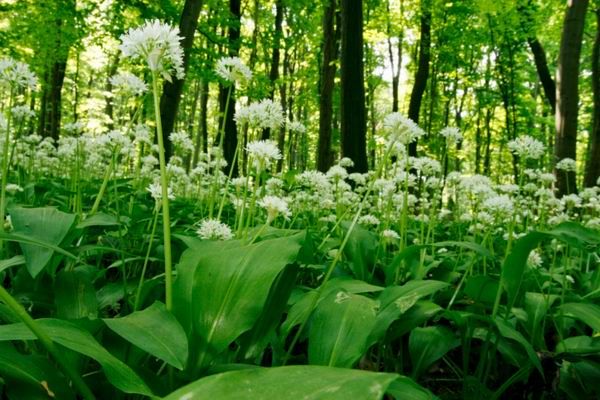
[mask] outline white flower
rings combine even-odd
[[[128,72],[123,72],[118,74],[111,77],[110,82],[116,90],[120,90],[126,93],[129,93],[136,96],[141,95],[147,91],[148,87],[144,81],[136,76]]]
[[[534,250],[530,252],[530,253],[527,260],[527,265],[531,268],[539,268],[543,263],[542,257],[541,256],[537,250]]]
[[[267,167],[271,162],[277,160],[281,159],[281,154],[277,145],[274,141],[270,140],[260,140],[248,143],[246,149],[252,158],[255,168],[260,169]]]
[[[454,127],[446,127],[440,131],[440,135],[446,138],[447,142],[453,144],[455,144],[461,141],[463,137],[459,129]]]
[[[288,218],[291,214],[288,207],[287,201],[282,198],[276,196],[272,196],[268,195],[259,200],[258,205],[266,209],[267,213],[267,223],[271,222],[280,214],[286,218]]]
[[[349,158],[347,157],[343,157],[338,163],[339,166],[346,168],[350,168],[354,166],[354,162]]]
[[[292,132],[302,134],[306,132],[306,128],[305,125],[297,121],[287,121],[286,125],[289,131]]]
[[[281,105],[269,99],[266,99],[259,102],[255,102],[251,103],[247,106],[241,106],[237,108],[234,118],[239,125],[248,125],[249,128],[270,129],[274,130],[281,127],[285,121]]]
[[[389,113],[384,119],[383,124],[385,130],[393,140],[405,145],[413,142],[426,133],[415,123],[415,122],[408,118],[397,112]]]
[[[0,82],[14,87],[30,88],[31,90],[35,90],[37,83],[37,79],[34,73],[30,70],[28,65],[24,63],[16,61],[10,58],[0,59]]]
[[[12,108],[11,113],[12,117],[16,120],[18,121],[22,121],[26,120],[35,116],[35,112],[34,111],[29,108],[31,107],[24,105],[20,105],[22,106],[16,106]]]
[[[572,172],[576,171],[576,161],[570,158],[565,158],[560,161],[555,166],[557,170],[562,170],[566,172]]]
[[[160,182],[156,182],[151,184],[147,187],[147,191],[151,194],[151,196],[155,201],[159,202],[162,198],[162,186]],[[174,200],[175,198],[171,187],[168,188],[168,193],[167,197],[171,200]]]
[[[400,238],[399,234],[395,231],[390,229],[386,229],[381,234],[383,238],[390,240],[395,240],[400,239]]]
[[[526,135],[518,137],[514,140],[510,141],[507,145],[510,151],[514,154],[524,159],[530,159],[537,160],[544,154],[545,148],[544,144],[533,137]]]
[[[224,57],[219,60],[216,65],[215,70],[216,74],[226,81],[231,82],[241,82],[249,80],[252,78],[252,73],[250,69],[244,64],[240,58],[236,57]]]
[[[369,225],[376,226],[380,224],[380,220],[374,216],[369,214],[362,216],[358,219],[358,223],[362,225]]]
[[[169,136],[170,141],[172,142],[174,146],[185,151],[194,151],[194,145],[189,135],[185,132],[172,132]]]
[[[7,184],[6,185],[6,191],[11,194],[13,194],[13,195],[18,192],[23,192],[24,189],[20,186],[16,184],[9,183]]]
[[[199,228],[196,232],[199,237],[206,240],[229,240],[233,238],[232,232],[229,226],[215,219],[206,219],[201,222]]]
[[[122,42],[120,48],[124,56],[135,60],[140,59],[144,60],[152,72],[161,74],[163,78],[170,81],[173,70],[177,78],[182,79],[184,75],[183,58],[183,51],[180,44],[179,28],[174,28],[167,24],[155,19],[147,22],[140,27],[131,29],[120,37]]]
[[[82,132],[84,128],[84,124],[80,121],[76,121],[76,122],[64,124],[63,129],[67,132],[73,134],[77,134]]]
[[[333,165],[327,172],[326,176],[331,179],[335,181],[341,180],[345,179],[348,175],[348,174],[345,168],[339,165]]]
[[[512,200],[506,195],[500,195],[491,197],[484,201],[483,206],[489,213],[494,214],[498,216],[507,216],[511,214],[514,208]]]

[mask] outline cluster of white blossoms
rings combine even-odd
[[[137,60],[141,60],[145,61],[152,72],[160,74],[165,79],[170,81],[173,73],[177,79],[182,79],[184,75],[183,58],[183,52],[180,42],[182,38],[179,34],[179,29],[170,26],[155,19],[148,21],[141,26],[136,28],[132,28],[120,37],[121,43],[120,48],[124,56]]]
[[[137,96],[141,95],[148,91],[148,87],[146,83],[141,79],[134,75],[128,72],[122,72],[115,75],[110,78],[110,82],[114,89],[122,92],[126,94]]]
[[[397,112],[389,113],[384,119],[383,124],[384,129],[389,136],[391,141],[400,143],[406,145],[415,141],[419,138],[425,135],[425,133],[415,122],[408,118]]]
[[[12,108],[11,113],[12,117],[17,121],[21,122],[29,119],[35,117],[35,112],[28,106],[24,105],[20,105]]]
[[[284,199],[280,197],[276,196],[267,195],[258,201],[258,205],[266,210],[267,214],[267,224],[271,223],[276,217],[280,215],[287,219],[292,215],[288,207],[288,202]]]
[[[27,88],[35,91],[37,84],[37,79],[34,73],[30,69],[28,65],[24,63],[16,61],[11,58],[2,58],[0,61],[0,85],[4,84],[5,85],[17,88]]]
[[[159,203],[162,198],[162,187],[160,182],[156,180],[156,182],[150,184],[147,188],[147,190],[150,194],[153,199]],[[171,200],[175,200],[175,196],[171,187],[168,187],[167,193],[168,193],[167,197]]]
[[[172,132],[169,136],[169,139],[175,147],[181,150],[185,153],[186,152],[190,152],[194,150],[194,146],[193,142],[188,133],[181,131]]]
[[[259,140],[259,141],[248,142],[246,149],[255,168],[259,170],[266,168],[274,161],[281,159],[282,156],[276,142],[269,140]]]
[[[202,239],[209,240],[229,240],[233,238],[232,232],[229,226],[215,219],[206,219],[201,222],[199,227],[196,232],[198,236]]]
[[[291,132],[295,133],[302,134],[306,133],[306,126],[300,122],[298,121],[288,121],[286,124],[287,129]]]
[[[512,153],[518,156],[523,159],[530,159],[535,160],[539,159],[543,155],[545,151],[545,147],[542,142],[528,135],[524,135],[517,138],[513,140],[508,142],[507,146]]]
[[[246,125],[250,128],[255,129],[269,129],[274,130],[279,128],[284,125],[285,120],[283,110],[280,104],[269,99],[265,99],[258,102],[253,102],[246,106],[241,106],[236,110],[234,118],[239,125]]]
[[[565,158],[561,160],[555,166],[557,170],[561,170],[567,172],[575,172],[577,167],[576,166],[576,161],[570,158]]]
[[[440,131],[440,135],[444,137],[449,144],[456,144],[460,142],[463,138],[462,134],[458,128],[454,127],[445,127]]]
[[[252,77],[252,73],[250,69],[244,64],[240,58],[236,57],[224,57],[219,60],[216,65],[215,69],[215,73],[220,77],[226,81],[232,83],[249,81]]]

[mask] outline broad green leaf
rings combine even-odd
[[[532,345],[527,341],[523,335],[519,332],[505,320],[500,318],[496,318],[496,325],[498,329],[500,334],[505,338],[513,340],[520,344],[522,346],[531,362],[538,370],[543,376],[544,373],[539,358],[534,350]]]
[[[329,294],[317,307],[312,317],[309,333],[309,340],[308,355],[310,364],[322,365],[351,368],[366,351],[368,347],[367,340],[376,322],[377,302],[364,296],[348,293],[342,290]]]
[[[317,366],[287,366],[282,367],[251,369],[227,372],[206,377],[177,390],[164,398],[164,400],[213,399],[226,400],[251,399],[256,400],[291,399],[316,400],[330,400],[349,399],[372,400],[381,399],[391,383],[399,376],[395,374],[370,372],[357,370]]]
[[[542,321],[543,321],[549,309],[558,297],[557,295],[548,295],[540,293],[528,292],[525,293],[524,304],[528,319],[527,322],[527,327],[532,339],[532,344],[542,347],[544,340],[543,335],[545,333],[540,330]]]
[[[409,351],[413,369],[412,374],[413,378],[417,378],[431,366],[435,362],[445,355],[449,351],[458,346],[460,342],[453,332],[444,326],[432,326],[423,328],[415,328],[411,333],[409,339]]]
[[[8,385],[13,386],[16,381],[23,383],[30,387],[42,398],[51,399],[49,398],[64,399],[75,399],[75,395],[69,386],[68,382],[58,371],[56,367],[45,357],[37,355],[25,355],[17,352],[10,343],[0,343],[0,375],[11,382]]]
[[[152,355],[181,370],[185,367],[188,355],[188,345],[187,338],[183,329],[174,316],[168,311],[162,303],[158,302],[142,311],[138,311],[121,318],[103,319],[104,323],[112,330],[131,343]]]
[[[191,290],[191,302],[177,304],[179,309],[190,307],[194,331],[193,341],[199,345],[199,357],[196,366],[203,367],[209,365],[211,358],[225,350],[236,338],[253,327],[261,314],[273,282],[286,265],[293,263],[298,256],[305,234],[304,232],[291,236],[262,241],[253,244],[233,246],[224,242],[213,242],[203,247],[203,254],[187,253],[182,256],[182,264],[186,265],[186,274],[189,278],[189,269],[195,270],[191,287],[184,282],[175,289],[185,291],[181,297],[177,297],[177,301],[184,300],[187,292]]]
[[[353,229],[348,238],[347,244],[344,248],[344,253],[350,262],[350,266],[356,278],[362,280],[366,280],[374,263],[377,249],[379,241],[376,235],[360,226],[356,225]],[[347,231],[351,224],[345,221],[341,226]]]
[[[342,290],[351,293],[365,293],[382,291],[383,287],[372,285],[363,281],[340,277],[336,277],[328,281],[322,289],[321,295],[316,304],[317,305],[332,292]],[[310,310],[312,303],[317,295],[317,290],[313,290],[304,293],[300,299],[293,304],[289,311],[285,322],[282,324],[281,329],[283,336],[287,336],[292,328],[300,323],[309,316],[308,314],[315,310]]]
[[[559,309],[562,313],[562,315],[573,318],[577,319],[591,327],[595,332],[600,332],[600,306],[594,304],[584,303],[567,303],[562,305]]]
[[[410,281],[401,286],[392,286],[385,289],[379,297],[380,306],[380,310],[377,316],[376,325],[370,337],[370,343],[374,343],[381,339],[391,324],[412,307],[422,298],[430,295],[449,286],[448,283],[432,280],[423,280],[421,281]]]
[[[575,355],[579,356],[596,355],[600,355],[600,337],[578,336],[567,338],[557,344],[556,349],[556,353],[560,354],[564,357],[566,355]]]
[[[98,311],[98,303],[96,297],[96,292],[93,286],[92,280],[88,273],[80,268],[76,268],[71,270],[62,270],[57,274],[54,287],[55,302],[58,317],[66,319],[96,318]]]
[[[0,273],[5,270],[11,267],[25,264],[26,262],[24,256],[20,255],[18,255],[9,259],[1,260],[0,263]]]
[[[89,332],[72,323],[63,320],[53,319],[37,319],[37,323],[50,337],[53,341],[67,348],[96,360],[102,367],[108,380],[116,387],[126,393],[141,394],[151,396],[151,391],[145,383],[133,370],[102,347]],[[37,340],[36,336],[22,323],[7,325],[0,325],[0,341],[15,340]]]
[[[73,225],[75,220],[75,215],[62,212],[54,208],[47,207],[43,208],[16,208],[9,209],[14,229],[13,235],[21,235],[36,241],[54,246],[59,246]],[[21,242],[20,244],[25,257],[28,270],[34,278],[47,266],[53,254],[53,250],[45,246],[38,245]]]
[[[442,310],[440,306],[430,301],[424,300],[419,300],[416,304],[407,311],[398,319],[392,323],[388,330],[387,337],[389,340],[393,340],[411,331],[415,328],[423,324]]]
[[[119,225],[119,222],[115,216],[110,215],[102,213],[98,213],[86,218],[75,226],[79,229],[81,229],[93,226],[114,226]]]
[[[434,397],[428,390],[422,387],[408,377],[402,376],[392,382],[388,387],[387,394],[392,395],[395,399],[402,400],[432,400]]]

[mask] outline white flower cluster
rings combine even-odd
[[[514,154],[518,156],[523,159],[529,159],[536,160],[540,158],[544,153],[545,147],[542,142],[528,135],[524,135],[519,137],[514,140],[510,141],[507,145],[510,151]]]
[[[229,226],[215,219],[206,219],[201,222],[199,228],[196,232],[198,236],[202,239],[209,240],[229,240],[233,238],[232,232]]]
[[[32,90],[36,90],[37,79],[34,73],[30,69],[28,65],[24,63],[16,61],[11,58],[2,58],[0,61],[0,84],[3,84],[17,88],[27,88]]]
[[[188,133],[180,131],[181,132],[172,132],[169,136],[170,140],[176,148],[180,149],[184,152],[189,152],[194,150],[194,146],[193,142]]]
[[[255,168],[260,171],[269,166],[274,161],[281,159],[282,155],[276,143],[271,140],[261,140],[248,143],[246,148]]]
[[[123,72],[118,74],[111,77],[110,82],[114,89],[121,91],[127,94],[138,96],[143,94],[148,91],[148,87],[144,81],[136,76],[128,72]]]
[[[445,127],[440,131],[440,135],[446,138],[446,141],[450,144],[455,144],[459,142],[463,139],[463,137],[459,129],[454,127]]]
[[[121,42],[120,48],[124,56],[136,60],[140,59],[145,61],[152,72],[158,73],[166,80],[171,81],[172,72],[178,79],[182,79],[184,75],[183,58],[183,52],[180,42],[182,38],[179,34],[179,29],[155,19],[149,21],[137,28],[132,28],[120,37]]]
[[[258,205],[264,208],[267,212],[267,223],[271,223],[278,215],[281,215],[288,219],[291,213],[288,207],[288,204],[286,200],[280,197],[268,195],[259,200]]]
[[[390,137],[391,141],[397,142],[406,145],[415,141],[420,137],[425,135],[425,133],[415,122],[408,118],[397,112],[394,112],[387,115],[384,119],[383,123],[384,129]]]
[[[239,125],[248,125],[249,128],[258,129],[270,129],[274,130],[279,128],[284,124],[285,120],[282,108],[280,104],[269,99],[265,99],[259,102],[253,102],[246,106],[240,106],[236,111],[234,118]]]
[[[29,119],[35,117],[35,112],[28,106],[24,105],[20,105],[12,108],[11,113],[12,117],[17,121],[24,121]]]
[[[556,170],[561,170],[567,172],[575,172],[576,170],[576,161],[570,158],[565,158],[561,160],[556,164]]]
[[[240,58],[236,57],[224,57],[219,60],[216,65],[215,70],[216,74],[226,81],[229,82],[244,82],[250,80],[252,77],[252,73],[250,69],[244,64]]]

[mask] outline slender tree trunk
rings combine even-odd
[[[67,60],[66,54],[64,59],[56,60],[50,65],[49,70],[46,74],[42,89],[40,113],[40,122],[38,128],[38,133],[43,137],[50,137],[58,141],[60,131],[62,100],[62,89],[65,77]]]
[[[320,112],[317,160],[317,169],[325,173],[332,165],[333,159],[331,147],[333,124],[332,125],[333,111],[333,92],[336,69],[334,56],[336,40],[335,39],[334,25],[336,6],[336,0],[327,0],[325,4],[322,26],[323,30],[322,58],[320,75],[321,79],[320,84],[320,95],[319,108]]]
[[[224,149],[224,157],[227,162],[233,169],[233,175],[237,177],[238,171],[237,162],[233,165],[233,160],[238,141],[236,124],[234,119],[235,107],[235,85],[232,84],[230,88],[219,84],[219,100],[220,120],[219,127],[225,117],[225,124],[223,145]],[[239,48],[241,13],[241,0],[229,0],[229,9],[231,16],[230,24],[228,28],[228,43],[230,56],[237,56],[239,52]],[[231,90],[229,104],[227,104],[228,91]]]
[[[115,75],[118,69],[119,61],[119,53],[112,58],[108,68],[105,89],[107,93],[112,93],[113,87],[110,78]],[[107,124],[108,129],[110,130],[114,129],[114,96],[107,96],[105,102],[105,112],[109,120]]]
[[[529,37],[527,40],[530,48],[534,57],[534,60],[537,72],[544,91],[545,97],[552,110],[553,114],[555,112],[556,102],[556,86],[548,67],[546,55],[544,50],[541,44],[536,37]]]
[[[421,105],[428,79],[429,73],[429,68],[431,44],[431,15],[430,0],[421,0],[420,37],[418,64],[413,88],[411,94],[409,106],[408,117],[418,124]],[[417,156],[417,142],[415,141],[409,145],[409,155],[413,156]]]
[[[165,157],[168,160],[172,153],[172,146],[169,137],[174,128],[182,92],[185,81],[185,76],[182,80],[172,76],[172,82],[165,81],[163,85],[163,91],[160,102],[160,111],[163,130],[163,138],[165,150]],[[182,12],[179,25],[180,34],[182,38],[181,44],[183,49],[183,63],[184,69],[187,73],[189,62],[190,52],[193,46],[194,34],[197,28],[200,11],[202,7],[202,0],[186,0]]]
[[[363,19],[362,0],[342,0],[341,4],[342,18],[341,82],[341,123],[342,155],[353,160],[354,166],[351,170],[357,172],[364,172],[368,170],[366,147],[365,91],[364,82],[363,47]]]
[[[276,10],[273,41],[271,62],[269,72],[270,87],[269,98],[273,101],[275,93],[277,81],[279,78],[280,54],[280,45],[282,33],[282,26],[284,9],[283,8],[283,0],[276,0],[275,5]],[[271,135],[270,129],[264,129],[262,133],[262,140],[269,139]],[[280,149],[281,152],[284,149]]]
[[[600,175],[600,8],[595,9],[596,19],[596,34],[593,46],[592,57],[592,74],[593,106],[593,126],[590,138],[589,147],[589,151],[587,159],[584,181],[584,187],[590,187],[595,186]]]
[[[555,151],[555,160],[559,161],[565,158],[576,159],[578,105],[579,95],[578,89],[580,56],[582,44],[582,39],[588,0],[568,1],[564,22],[558,63],[557,78],[556,130]],[[576,176],[575,172],[556,171],[557,181],[557,187],[560,195],[576,192]]]

